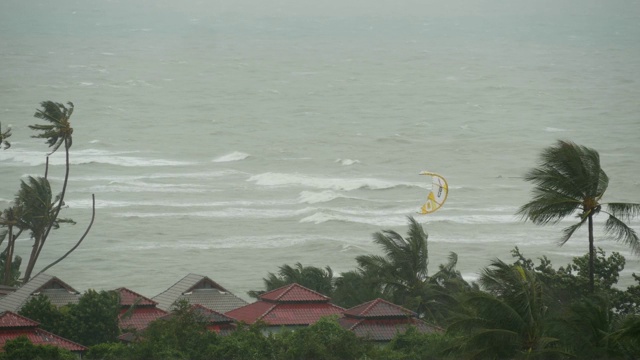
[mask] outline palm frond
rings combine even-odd
[[[623,220],[630,220],[633,218],[640,216],[640,204],[636,203],[605,203],[606,207],[608,212],[612,215]]]
[[[582,202],[580,199],[569,198],[555,192],[551,191],[546,192],[541,189],[536,189],[534,192],[534,198],[529,202],[521,207],[516,213],[526,220],[530,220],[537,225],[544,225],[550,223],[556,223],[580,209]]]
[[[627,225],[622,221],[613,215],[611,213],[605,224],[605,229],[606,233],[613,236],[615,240],[620,241],[625,244],[631,248],[633,253],[640,256],[640,240],[635,230]]]
[[[563,228],[563,233],[562,237],[558,240],[559,245],[561,246],[565,244],[571,237],[575,232],[577,230],[587,221],[588,217],[589,216],[583,216],[579,222],[564,229]]]

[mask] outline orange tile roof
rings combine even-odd
[[[382,317],[389,318],[397,318],[416,317],[416,314],[412,311],[392,303],[378,297],[377,299],[367,302],[349,309],[344,312],[345,316],[361,318],[378,318]]]
[[[119,294],[120,298],[120,306],[131,306],[135,304],[137,306],[156,306],[158,303],[155,301],[141,295],[127,288],[122,287],[115,290]]]
[[[330,298],[317,292],[295,283],[293,283],[277,289],[264,293],[258,297],[262,300],[272,302],[329,302]]]
[[[120,329],[132,329],[141,330],[147,327],[149,323],[163,316],[167,315],[166,311],[153,307],[135,307],[130,315],[131,316],[124,316],[128,311],[130,309],[122,309],[119,318],[119,325]]]
[[[268,324],[273,325],[309,325],[314,323],[324,316],[333,315],[340,315],[344,310],[343,308],[330,303],[330,298],[315,291],[309,289],[296,283],[293,283],[265,293],[261,294],[258,301],[227,312],[224,314],[237,320],[251,324],[257,321],[263,321]]]
[[[81,352],[88,350],[88,348],[49,332],[38,328],[39,323],[9,311],[6,311],[0,314],[0,351],[3,351],[4,344],[8,341],[16,338],[20,336],[25,336],[31,342],[36,345],[51,345],[72,351]]]

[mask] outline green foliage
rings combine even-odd
[[[12,286],[16,286],[20,284],[19,278],[21,274],[20,267],[22,262],[22,258],[20,256],[16,255],[10,265],[10,269],[9,281],[4,283],[4,285]],[[5,269],[7,254],[7,249],[6,249],[0,253],[0,279],[5,279]]]
[[[257,323],[249,326],[242,324],[232,333],[226,337],[221,337],[219,343],[212,350],[210,359],[241,360],[254,360],[277,359],[275,355],[276,347],[273,335],[264,333],[265,324]]]
[[[80,299],[78,304],[72,304],[68,305],[68,323],[70,324],[67,329],[68,338],[86,346],[115,341],[119,335],[118,318],[120,307],[118,294],[113,291],[96,291],[89,288]]]
[[[391,301],[390,296],[383,294],[382,290],[378,285],[378,278],[359,269],[342,273],[335,281],[335,288],[333,293],[332,302],[345,308],[350,308],[375,299],[380,298]]]
[[[22,336],[12,340],[8,340],[4,346],[4,353],[0,353],[0,360],[75,360],[76,356],[70,351],[50,345],[33,345],[26,337]]]
[[[123,360],[132,359],[131,349],[128,345],[121,343],[102,343],[90,347],[83,359],[90,360]]]
[[[415,327],[411,327],[405,332],[397,335],[388,345],[387,349],[395,353],[394,359],[403,360],[416,359],[427,360],[450,359],[458,359],[459,355],[452,351],[462,340],[449,334],[433,333],[426,334],[419,332]]]
[[[67,322],[66,315],[62,312],[54,305],[50,301],[46,295],[41,294],[32,298],[23,305],[19,312],[19,314],[40,323],[40,328],[59,335],[66,333],[65,328]]]
[[[140,335],[140,341],[132,345],[136,358],[147,359],[209,359],[209,347],[214,346],[218,341],[217,334],[207,331],[207,324],[204,318],[190,306],[186,299],[175,304],[171,316],[153,321]]]
[[[285,360],[306,359],[315,359],[336,360],[366,358],[367,354],[372,352],[373,346],[369,343],[362,339],[357,338],[354,333],[341,327],[337,322],[335,318],[324,318],[310,326],[294,331],[286,332],[279,334],[280,348],[276,358]]]
[[[3,131],[2,132],[2,127],[0,122],[0,147],[1,147],[5,150],[11,147],[11,145],[8,141],[7,139],[12,135],[11,132],[11,127],[7,128],[7,130]]]
[[[40,104],[43,109],[38,109],[34,115],[34,117],[44,120],[50,124],[41,124],[29,125],[29,128],[36,131],[40,131],[40,133],[31,137],[38,138],[45,138],[49,147],[53,147],[52,154],[64,143],[66,149],[70,148],[72,144],[72,137],[73,129],[70,124],[69,120],[73,112],[74,108],[74,104],[68,101],[69,109],[62,104],[49,101],[44,101]]]
[[[41,328],[86,346],[115,341],[119,334],[118,319],[120,308],[118,294],[112,291],[102,291],[98,292],[90,289],[81,296],[78,304],[70,304],[61,308],[55,307],[44,294],[31,298],[23,307],[19,313],[24,316],[39,322]]]
[[[333,289],[333,270],[328,266],[324,269],[312,266],[304,266],[299,262],[293,267],[285,264],[280,267],[277,275],[273,273],[269,273],[267,278],[263,279],[266,291],[269,291],[294,283],[298,284],[323,294],[327,296],[331,296]],[[252,297],[257,298],[264,291],[251,291],[247,293]]]

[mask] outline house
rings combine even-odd
[[[121,311],[119,317],[119,325],[120,329],[133,329],[137,331],[141,330],[147,327],[148,324],[160,317],[167,315],[167,311],[157,308],[158,303],[133,291],[123,287],[114,290],[119,294]]]
[[[423,321],[417,318],[415,313],[407,309],[379,298],[354,307],[345,311],[342,318],[338,319],[339,324],[343,327],[353,332],[359,337],[366,338],[372,341],[381,342],[386,342],[391,341],[396,334],[405,332],[411,326],[415,327],[419,332],[428,333],[442,332],[443,330],[435,326],[428,325]]]
[[[205,276],[190,273],[168,289],[153,298],[157,303],[157,307],[166,311],[170,311],[174,303],[179,300],[185,299],[191,304],[198,304],[215,311],[223,314],[231,310],[244,306],[247,302],[233,294],[217,283]]]
[[[235,320],[225,315],[205,307],[199,304],[191,305],[190,309],[201,319],[207,323],[207,330],[215,332],[221,335],[227,335],[236,328]],[[171,313],[160,318],[160,320],[170,319],[175,316],[175,313]]]
[[[271,291],[261,294],[258,301],[225,313],[228,316],[240,321],[250,324],[261,321],[269,325],[268,330],[272,332],[278,331],[284,326],[292,328],[308,326],[318,321],[321,317],[333,315],[340,315],[345,309],[329,302],[330,298],[326,296],[295,283]]]
[[[54,276],[42,273],[34,277],[28,282],[16,290],[0,298],[0,311],[9,311],[17,313],[32,297],[36,297],[41,294],[46,295],[51,303],[59,307],[71,303],[78,304],[81,294],[73,288],[61,280]]]
[[[39,328],[39,323],[9,311],[5,311],[0,314],[0,351],[3,351],[4,346],[7,341],[12,340],[20,336],[25,336],[29,341],[35,345],[50,345],[65,349],[77,354],[81,357],[84,352],[89,348]]]

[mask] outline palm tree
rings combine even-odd
[[[69,121],[74,109],[73,103],[68,102],[69,109],[62,104],[49,101],[45,101],[40,104],[42,108],[37,110],[34,117],[47,121],[50,124],[41,124],[29,125],[29,128],[41,132],[31,137],[47,139],[47,145],[54,148],[49,155],[54,154],[64,143],[65,155],[65,174],[62,189],[60,195],[56,197],[55,209],[46,218],[48,222],[43,231],[39,236],[39,240],[35,240],[33,249],[25,272],[24,281],[28,281],[45,242],[51,229],[57,226],[57,220],[60,210],[63,205],[70,171],[69,150],[72,144],[72,138],[73,130]]]
[[[21,209],[18,207],[11,207],[0,212],[0,226],[8,228],[0,234],[0,244],[5,240],[3,239],[8,238],[8,243],[6,248],[3,252],[4,258],[4,266],[2,284],[9,286],[12,286],[14,282],[14,273],[19,273],[21,258],[17,255],[15,265],[13,262],[13,257],[15,245],[15,241],[23,230],[19,228],[21,216]],[[15,272],[16,264],[18,269]],[[17,230],[16,234],[13,230]]]
[[[428,253],[427,242],[428,236],[420,224],[412,217],[408,217],[409,223],[408,237],[404,238],[394,230],[384,230],[373,234],[373,241],[381,246],[386,256],[374,255],[362,255],[355,258],[362,271],[378,279],[378,284],[384,294],[393,298],[395,303],[405,305],[412,298],[416,298],[423,294],[424,287],[428,278]]]
[[[293,267],[285,264],[279,268],[278,275],[273,273],[269,273],[267,278],[263,279],[265,285],[266,291],[270,291],[292,283],[296,283],[323,294],[331,296],[333,289],[333,270],[328,266],[323,269],[312,266],[304,266],[299,262]],[[253,297],[257,297],[265,291],[249,291],[248,294]]]
[[[518,214],[537,225],[555,224],[564,218],[577,212],[579,222],[563,229],[563,235],[559,241],[560,245],[566,243],[576,230],[586,223],[588,224],[589,255],[589,282],[590,292],[594,292],[594,258],[595,254],[593,228],[593,217],[602,211],[610,216],[605,224],[606,233],[629,246],[635,254],[640,254],[640,241],[635,231],[623,222],[640,215],[640,203],[604,203],[600,202],[608,186],[609,178],[602,169],[598,152],[590,148],[561,140],[557,144],[544,150],[540,157],[540,165],[525,174],[525,180],[534,183],[533,199],[518,210]]]
[[[10,126],[6,131],[3,132],[1,129],[1,122],[0,125],[0,147],[4,147],[5,150],[9,148],[10,148],[11,144],[6,140],[11,136],[11,130]]]
[[[558,340],[547,335],[546,325],[548,317],[544,287],[537,277],[535,272],[518,265],[510,265],[495,259],[491,265],[483,270],[478,282],[487,292],[474,291],[464,295],[464,305],[467,311],[448,327],[448,332],[462,335],[460,347],[466,357],[482,359],[493,358],[541,358],[545,359],[564,354],[555,347]]]

